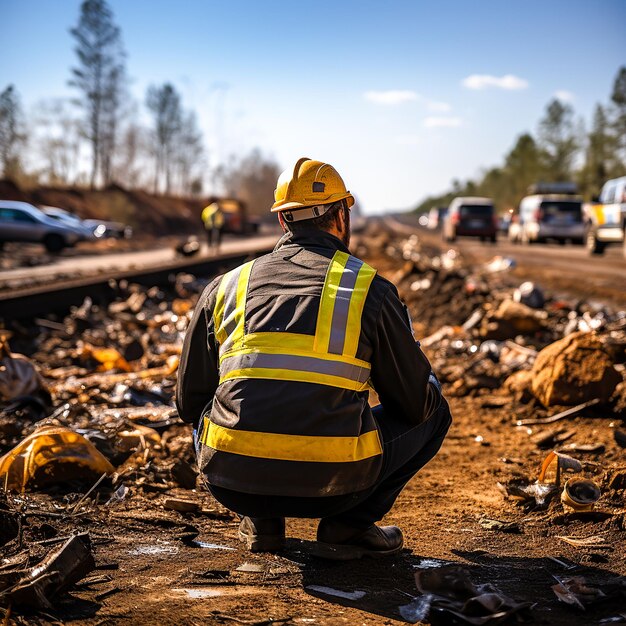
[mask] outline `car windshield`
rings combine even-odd
[[[541,210],[543,214],[543,220],[546,221],[556,220],[561,221],[566,220],[569,222],[582,222],[582,207],[580,202],[541,202]]]
[[[488,217],[492,215],[494,210],[493,205],[463,205],[460,209],[460,215],[463,217]]]
[[[561,213],[576,214],[581,214],[581,202],[573,201],[553,201],[549,202],[541,202],[541,209],[545,215],[553,215]]]
[[[68,214],[50,213],[45,213],[50,217],[54,219],[65,223],[74,226],[80,225],[81,223],[79,219],[73,216]]]

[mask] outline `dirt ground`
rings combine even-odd
[[[606,598],[582,610],[560,602],[551,588],[560,579],[583,575],[589,585],[601,588],[626,572],[624,490],[605,490],[593,513],[566,513],[558,498],[542,511],[505,496],[499,486],[517,478],[535,479],[549,450],[551,426],[516,426],[516,421],[547,416],[561,409],[544,409],[536,401],[524,404],[499,385],[466,390],[457,385],[449,397],[454,423],[438,456],[411,481],[384,522],[401,526],[405,535],[405,550],[396,558],[339,563],[320,560],[309,554],[317,520],[287,520],[288,548],[281,554],[251,555],[237,539],[238,521],[199,487],[186,489],[168,479],[158,480],[159,471],[147,475],[143,468],[126,472],[123,483],[130,489],[122,501],[105,503],[110,493],[77,507],[72,517],[66,513],[82,496],[75,493],[10,496],[10,503],[24,512],[23,538],[33,555],[56,544],[54,540],[82,530],[90,532],[97,569],[42,613],[13,606],[4,623],[157,624],[387,624],[406,622],[399,609],[418,596],[414,573],[455,563],[466,568],[475,584],[490,583],[515,601],[532,603],[529,623],[562,625],[597,624],[626,612],[625,598]],[[604,486],[611,474],[626,467],[626,457],[615,435],[625,422],[603,405],[558,423],[569,435],[555,446],[582,461],[585,474]],[[425,337],[446,324],[463,324],[467,310],[447,310],[442,304],[433,316],[424,314],[428,299],[416,300],[411,308],[418,336]],[[386,248],[362,241],[355,251],[397,283],[405,296],[406,274],[398,273],[403,264]],[[175,425],[161,430],[162,440],[152,466],[173,458],[191,459],[189,428]],[[574,547],[558,537],[586,538],[599,535],[596,547]],[[187,513],[175,511],[168,499],[190,501],[200,510]],[[520,282],[514,273],[498,280],[499,290]],[[436,345],[423,348],[434,364],[442,361]],[[431,623],[452,624],[450,616],[431,614]],[[15,539],[4,547],[5,558],[19,551]],[[452,389],[451,375],[444,378],[444,393]],[[395,235],[389,235],[388,246],[402,246]],[[583,444],[594,444],[596,452],[580,451]],[[489,520],[515,523],[503,529]]]

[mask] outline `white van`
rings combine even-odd
[[[541,242],[549,240],[555,240],[563,244],[567,241],[583,244],[585,232],[582,207],[582,199],[578,196],[567,194],[534,194],[523,198],[519,207],[519,237],[523,243]]]

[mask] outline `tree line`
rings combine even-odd
[[[129,94],[126,58],[121,31],[106,0],[83,0],[76,25],[70,31],[74,43],[75,61],[67,81],[74,94],[71,99],[51,98],[39,102],[27,121],[16,87],[10,84],[0,92],[0,178],[8,178],[27,186],[42,184],[57,186],[87,186],[93,189],[116,184],[129,188],[140,188],[163,194],[202,195],[207,177],[207,153],[204,137],[199,128],[195,111],[185,107],[181,94],[171,82],[149,86],[142,103],[134,101]],[[244,167],[253,156],[261,160],[261,166],[277,176],[278,166],[258,151],[238,159],[233,157],[219,167],[213,178],[228,192],[246,184]],[[150,116],[151,126],[144,126],[139,120],[142,107]]]
[[[415,208],[415,212],[424,212],[435,206],[447,206],[455,196],[483,196],[492,198],[499,209],[504,210],[516,207],[531,185],[538,182],[576,182],[581,193],[587,201],[598,195],[604,182],[611,178],[626,175],[626,67],[620,67],[614,82],[608,104],[597,104],[594,111],[590,129],[586,129],[583,119],[576,120],[573,106],[556,98],[549,102],[538,124],[536,136],[529,133],[521,134],[505,157],[502,164],[485,170],[474,180],[461,181],[457,179],[452,180],[450,189],[443,194],[429,196]]]

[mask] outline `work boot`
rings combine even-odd
[[[397,554],[403,548],[403,535],[401,529],[395,526],[387,526],[379,527],[373,524],[365,529],[356,529],[335,521],[322,519],[317,529],[317,543],[313,551],[316,556],[333,560],[350,560],[365,557],[371,557],[375,558]]]
[[[279,551],[285,548],[285,518],[264,518],[242,517],[239,528],[239,538],[245,543],[251,552]]]

